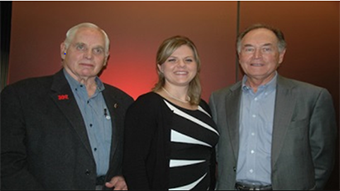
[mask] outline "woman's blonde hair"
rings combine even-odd
[[[196,47],[194,43],[188,38],[184,36],[178,36],[178,35],[169,38],[163,41],[159,48],[157,52],[156,61],[156,68],[158,75],[158,81],[152,89],[154,92],[160,90],[164,86],[165,82],[165,78],[163,73],[159,70],[158,65],[162,66],[161,65],[165,63],[165,62],[172,54],[176,49],[183,45],[187,45],[190,49],[191,48],[194,54],[194,58],[197,64],[197,72],[195,76],[189,84],[188,95],[190,99],[190,104],[193,105],[198,105],[200,101],[201,97],[201,86],[199,76],[200,71],[201,67],[201,64],[198,52]]]

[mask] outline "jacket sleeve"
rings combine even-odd
[[[23,100],[19,99],[20,92],[17,92],[13,86],[7,86],[1,93],[1,190],[13,189],[20,190],[25,190],[29,189],[34,190],[41,190],[44,188],[42,186],[28,170],[27,161],[26,145],[28,140],[26,136],[25,117],[23,113],[22,104],[21,104]]]
[[[147,159],[151,152],[155,151],[151,149],[152,141],[155,136],[155,130],[157,126],[156,113],[155,103],[149,100],[141,99],[139,98],[130,106],[126,114],[125,123],[124,141],[124,145],[123,168],[123,174],[127,183],[129,190],[149,190],[151,185],[148,178],[147,169]]]
[[[322,89],[316,102],[312,114],[310,122],[310,139],[311,151],[313,159],[315,170],[315,177],[317,189],[323,189],[332,172],[334,166],[335,158],[335,150],[337,134],[337,128],[334,108],[331,95],[329,93],[326,89]]]

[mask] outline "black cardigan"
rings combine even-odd
[[[129,108],[127,112],[125,122],[124,145],[123,172],[129,190],[168,190],[170,145],[170,132],[173,114],[166,106],[163,101],[164,98],[153,92],[149,92],[139,97]],[[201,100],[200,105],[203,109],[210,113],[210,109],[207,103],[203,100]]]

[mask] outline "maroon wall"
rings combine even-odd
[[[202,61],[202,70],[201,75],[203,90],[203,98],[207,100],[211,92],[216,89],[221,88],[235,81],[235,64],[234,43],[236,20],[237,2],[232,2],[13,2],[12,31],[11,38],[9,83],[28,77],[52,74],[60,68],[59,44],[64,40],[66,31],[72,26],[78,23],[87,21],[95,23],[104,29],[108,34],[111,40],[110,58],[107,69],[103,73],[101,77],[105,82],[116,86],[124,90],[135,98],[139,95],[150,90],[157,81],[155,58],[158,47],[165,38],[178,34],[187,36],[193,40],[199,51]]]

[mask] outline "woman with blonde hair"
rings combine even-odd
[[[211,172],[211,162],[214,155],[214,148],[218,140],[219,135],[216,129],[216,126],[210,115],[210,110],[208,105],[205,101],[201,99],[201,87],[199,77],[201,65],[197,49],[193,42],[189,38],[182,36],[174,36],[163,41],[158,50],[156,60],[156,66],[159,79],[152,91],[140,96],[129,108],[126,115],[124,141],[124,152],[123,171],[129,190],[141,189],[150,190],[208,190],[211,184],[211,176],[215,176]]]

